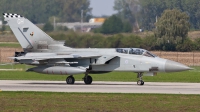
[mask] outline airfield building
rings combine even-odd
[[[89,21],[89,22],[80,23],[82,22],[69,23],[56,23],[57,26],[64,26],[70,28],[68,29],[73,29],[74,31],[78,31],[89,32],[93,29],[101,27],[104,22],[106,19],[104,18],[91,18]]]

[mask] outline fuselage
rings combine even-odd
[[[50,53],[55,53],[58,55],[80,54],[93,54],[100,55],[100,57],[88,58],[81,59],[77,58],[73,59],[65,59],[65,61],[69,62],[71,67],[75,67],[79,66],[87,68],[89,72],[94,73],[101,73],[115,71],[119,71],[140,72],[148,72],[152,73],[159,72],[175,72],[182,71],[190,69],[190,68],[180,63],[165,59],[159,57],[153,54],[146,50],[138,48],[115,48],[109,49],[103,48],[105,49],[97,48],[70,48],[63,46],[58,46],[57,50],[55,46],[54,45],[51,49],[51,45],[48,50],[45,50],[37,49],[41,51],[36,51],[45,53],[49,52]]]

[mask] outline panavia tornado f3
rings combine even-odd
[[[143,75],[152,76],[156,75],[159,72],[176,72],[188,70],[191,70],[191,68],[187,66],[180,63],[165,59],[159,57],[144,49],[138,48],[112,48],[110,49],[106,48],[102,49],[92,48],[83,48],[77,49],[65,46],[64,47],[64,42],[56,41],[31,22],[26,18],[22,16],[17,14],[3,13],[4,18],[7,22],[20,44],[23,49],[23,52],[16,52],[14,57],[9,57],[15,60],[15,62],[20,62],[18,63],[22,64],[32,65],[37,66],[26,71],[30,71],[47,74],[51,74],[68,75],[66,79],[66,84],[74,84],[75,82],[73,75],[80,74],[85,74],[84,80],[85,84],[91,84],[93,79],[89,74],[97,74],[110,72],[115,71],[132,72],[137,73],[137,78],[140,78],[137,82],[138,85],[144,85],[144,81],[142,79]]]

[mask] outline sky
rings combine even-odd
[[[90,0],[91,2],[90,3],[90,7],[93,8],[92,13],[94,16],[100,16],[105,15],[109,16],[117,12],[113,10],[114,2],[114,0]]]

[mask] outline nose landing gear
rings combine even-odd
[[[138,73],[137,78],[139,78],[138,82],[137,80],[137,85],[144,85],[144,81],[142,79],[143,74],[142,73]]]

